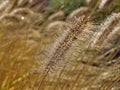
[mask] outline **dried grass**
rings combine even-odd
[[[100,3],[98,0],[95,7],[91,10],[89,15],[85,13],[81,12],[83,16],[74,17],[72,14],[73,19],[70,18],[65,20],[66,16],[63,15],[63,12],[60,12],[60,18],[62,15],[62,19],[57,18],[56,14],[53,16],[46,15],[46,11],[43,13],[42,9],[47,1],[47,0],[40,1],[38,0],[33,1],[33,0],[4,0],[0,2],[0,63],[0,90],[119,90],[120,88],[120,57],[120,17],[120,13],[115,13],[111,15],[104,21],[100,24],[96,23],[93,19],[95,12],[96,14],[99,10],[96,8],[99,7]],[[89,7],[88,3],[85,7]],[[49,20],[50,16],[53,18]],[[87,0],[89,4],[90,0]],[[102,8],[106,8],[103,5]]]

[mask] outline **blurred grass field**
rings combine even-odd
[[[120,90],[120,0],[58,0],[0,0],[0,90]]]

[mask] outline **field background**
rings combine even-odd
[[[120,0],[0,0],[0,90],[120,90]]]

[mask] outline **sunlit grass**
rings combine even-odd
[[[106,3],[100,10],[99,6],[103,0],[96,1],[90,0],[88,4],[82,0],[80,2],[75,8],[71,6],[75,6],[78,1],[76,2],[72,0],[72,2],[61,0],[61,2],[59,3],[51,1],[48,3],[47,0],[39,1],[41,2],[26,0],[27,1],[22,0],[16,1],[18,0],[7,0],[10,2],[3,5],[0,1],[1,8],[0,9],[0,67],[0,90],[113,90],[120,90],[120,69],[119,71],[120,65],[120,59],[119,55],[120,49],[120,42],[119,38],[120,36],[120,10],[118,0],[112,2]],[[49,7],[49,3],[53,6]],[[116,14],[111,14],[114,12]]]

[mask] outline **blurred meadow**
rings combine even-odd
[[[0,0],[0,90],[120,90],[120,0]]]

